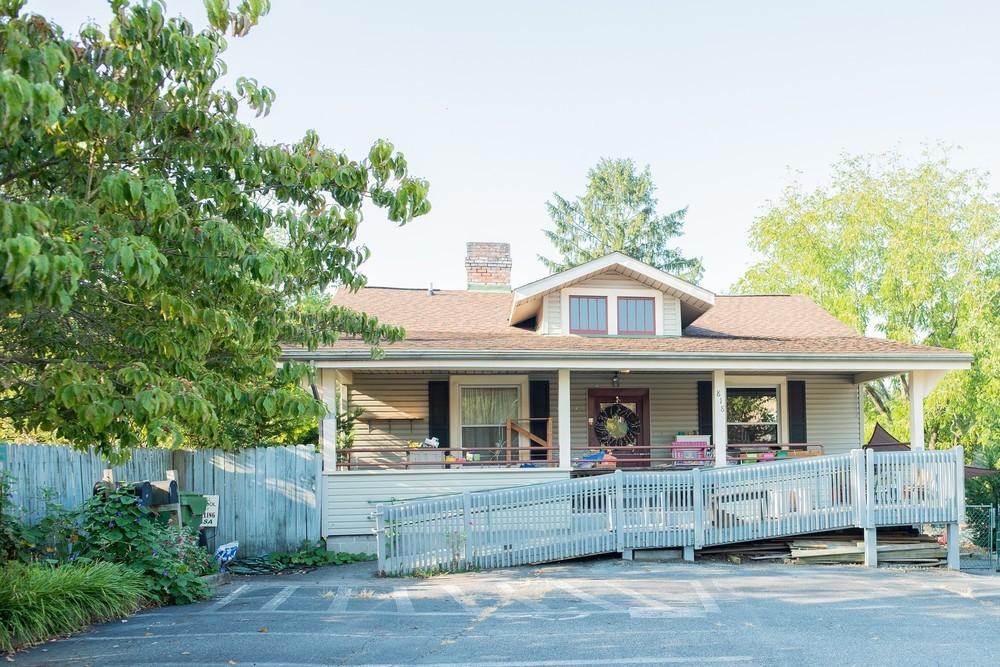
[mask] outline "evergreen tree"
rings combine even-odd
[[[700,259],[684,259],[679,249],[666,246],[669,239],[680,236],[687,208],[662,216],[656,213],[658,200],[653,196],[655,189],[648,164],[640,174],[631,159],[604,159],[588,172],[588,187],[585,196],[571,202],[554,192],[554,202],[547,202],[548,211],[556,229],[544,231],[562,257],[558,261],[538,256],[549,270],[558,272],[617,251],[692,282],[700,280],[703,270]]]

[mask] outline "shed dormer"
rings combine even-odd
[[[682,329],[714,306],[715,294],[621,253],[616,252],[516,289],[510,319],[511,325],[521,325],[534,317],[537,331],[544,334],[599,336],[680,336]]]

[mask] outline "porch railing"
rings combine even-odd
[[[959,521],[964,512],[963,455],[961,447],[946,451],[885,453],[855,450],[849,454],[773,462],[766,465],[667,471],[616,472],[610,474],[500,490],[458,494],[433,499],[378,506],[376,529],[380,570],[391,575],[423,570],[456,570],[479,567],[497,567],[552,561],[631,549],[704,546],[854,527],[861,528]]]
[[[456,446],[422,447],[418,441],[405,446],[351,447],[337,450],[337,470],[408,469],[472,469],[506,467],[559,468],[559,447],[553,443],[552,418],[523,418],[508,420],[498,428],[506,433],[506,439],[491,446]],[[546,435],[542,437],[531,433],[531,424],[544,424]]]

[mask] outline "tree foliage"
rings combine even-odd
[[[389,218],[401,224],[429,210],[426,182],[408,176],[406,160],[387,141],[377,141],[364,161],[324,147],[313,131],[291,145],[266,145],[236,116],[241,105],[259,115],[268,113],[275,94],[252,79],[237,79],[234,93],[219,86],[227,31],[242,37],[268,9],[267,0],[245,0],[232,12],[226,0],[205,0],[210,27],[198,33],[184,18],[167,18],[162,2],[110,1],[114,16],[107,35],[94,25],[83,27],[79,41],[65,37],[60,27],[39,16],[22,13],[20,0],[0,1],[0,281],[0,413],[21,429],[51,431],[81,447],[93,446],[115,459],[134,447],[153,444],[243,446],[281,437],[289,425],[316,418],[326,410],[303,387],[310,369],[298,364],[279,364],[280,342],[313,348],[346,333],[363,338],[377,352],[381,341],[399,339],[404,332],[361,314],[305,300],[336,283],[354,289],[365,282],[358,269],[369,253],[354,243],[365,199],[386,210]]]
[[[547,268],[555,273],[616,251],[693,282],[700,280],[703,270],[700,259],[685,259],[678,248],[667,248],[667,241],[681,234],[687,208],[662,216],[656,213],[658,201],[654,196],[655,188],[648,165],[640,173],[631,159],[604,159],[588,172],[587,194],[571,202],[554,192],[554,202],[547,202],[548,213],[555,226],[555,230],[545,230],[545,234],[561,255],[561,259],[553,260],[538,256]]]
[[[925,427],[930,447],[958,445],[977,449],[1000,442],[1000,202],[988,187],[984,174],[952,167],[949,149],[927,149],[918,161],[907,161],[897,153],[846,158],[834,167],[831,182],[810,192],[793,185],[751,227],[751,247],[764,256],[735,287],[739,291],[806,293],[834,315],[861,332],[879,332],[889,339],[962,350],[974,354],[972,371],[949,374],[925,402]],[[909,431],[906,377],[867,384],[869,418],[878,418],[902,440]]]

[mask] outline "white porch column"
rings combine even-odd
[[[715,449],[715,466],[726,466],[726,453],[728,441],[727,429],[725,372],[717,369],[713,372],[712,389],[712,408],[713,442]]]
[[[327,369],[317,369],[316,382],[321,394],[321,399],[327,407],[327,413],[320,423],[319,428],[320,445],[323,456],[323,470],[332,471],[336,470],[337,453],[336,449],[337,437],[336,413],[346,407],[343,403],[345,399],[346,387],[353,382],[352,372],[337,372]],[[338,391],[338,382],[341,386],[341,391]]]
[[[563,368],[558,370],[558,385],[557,389],[558,411],[558,442],[559,468],[567,470],[571,469],[571,421],[570,402],[571,398],[570,385],[570,369]]]
[[[940,381],[947,372],[938,370],[911,371],[908,375],[909,385],[910,420],[910,435],[911,451],[922,451],[925,447],[924,418],[923,401]]]
[[[910,418],[910,445],[912,451],[921,451],[925,449],[923,401],[924,396],[920,371],[913,371],[908,374],[909,388]]]

